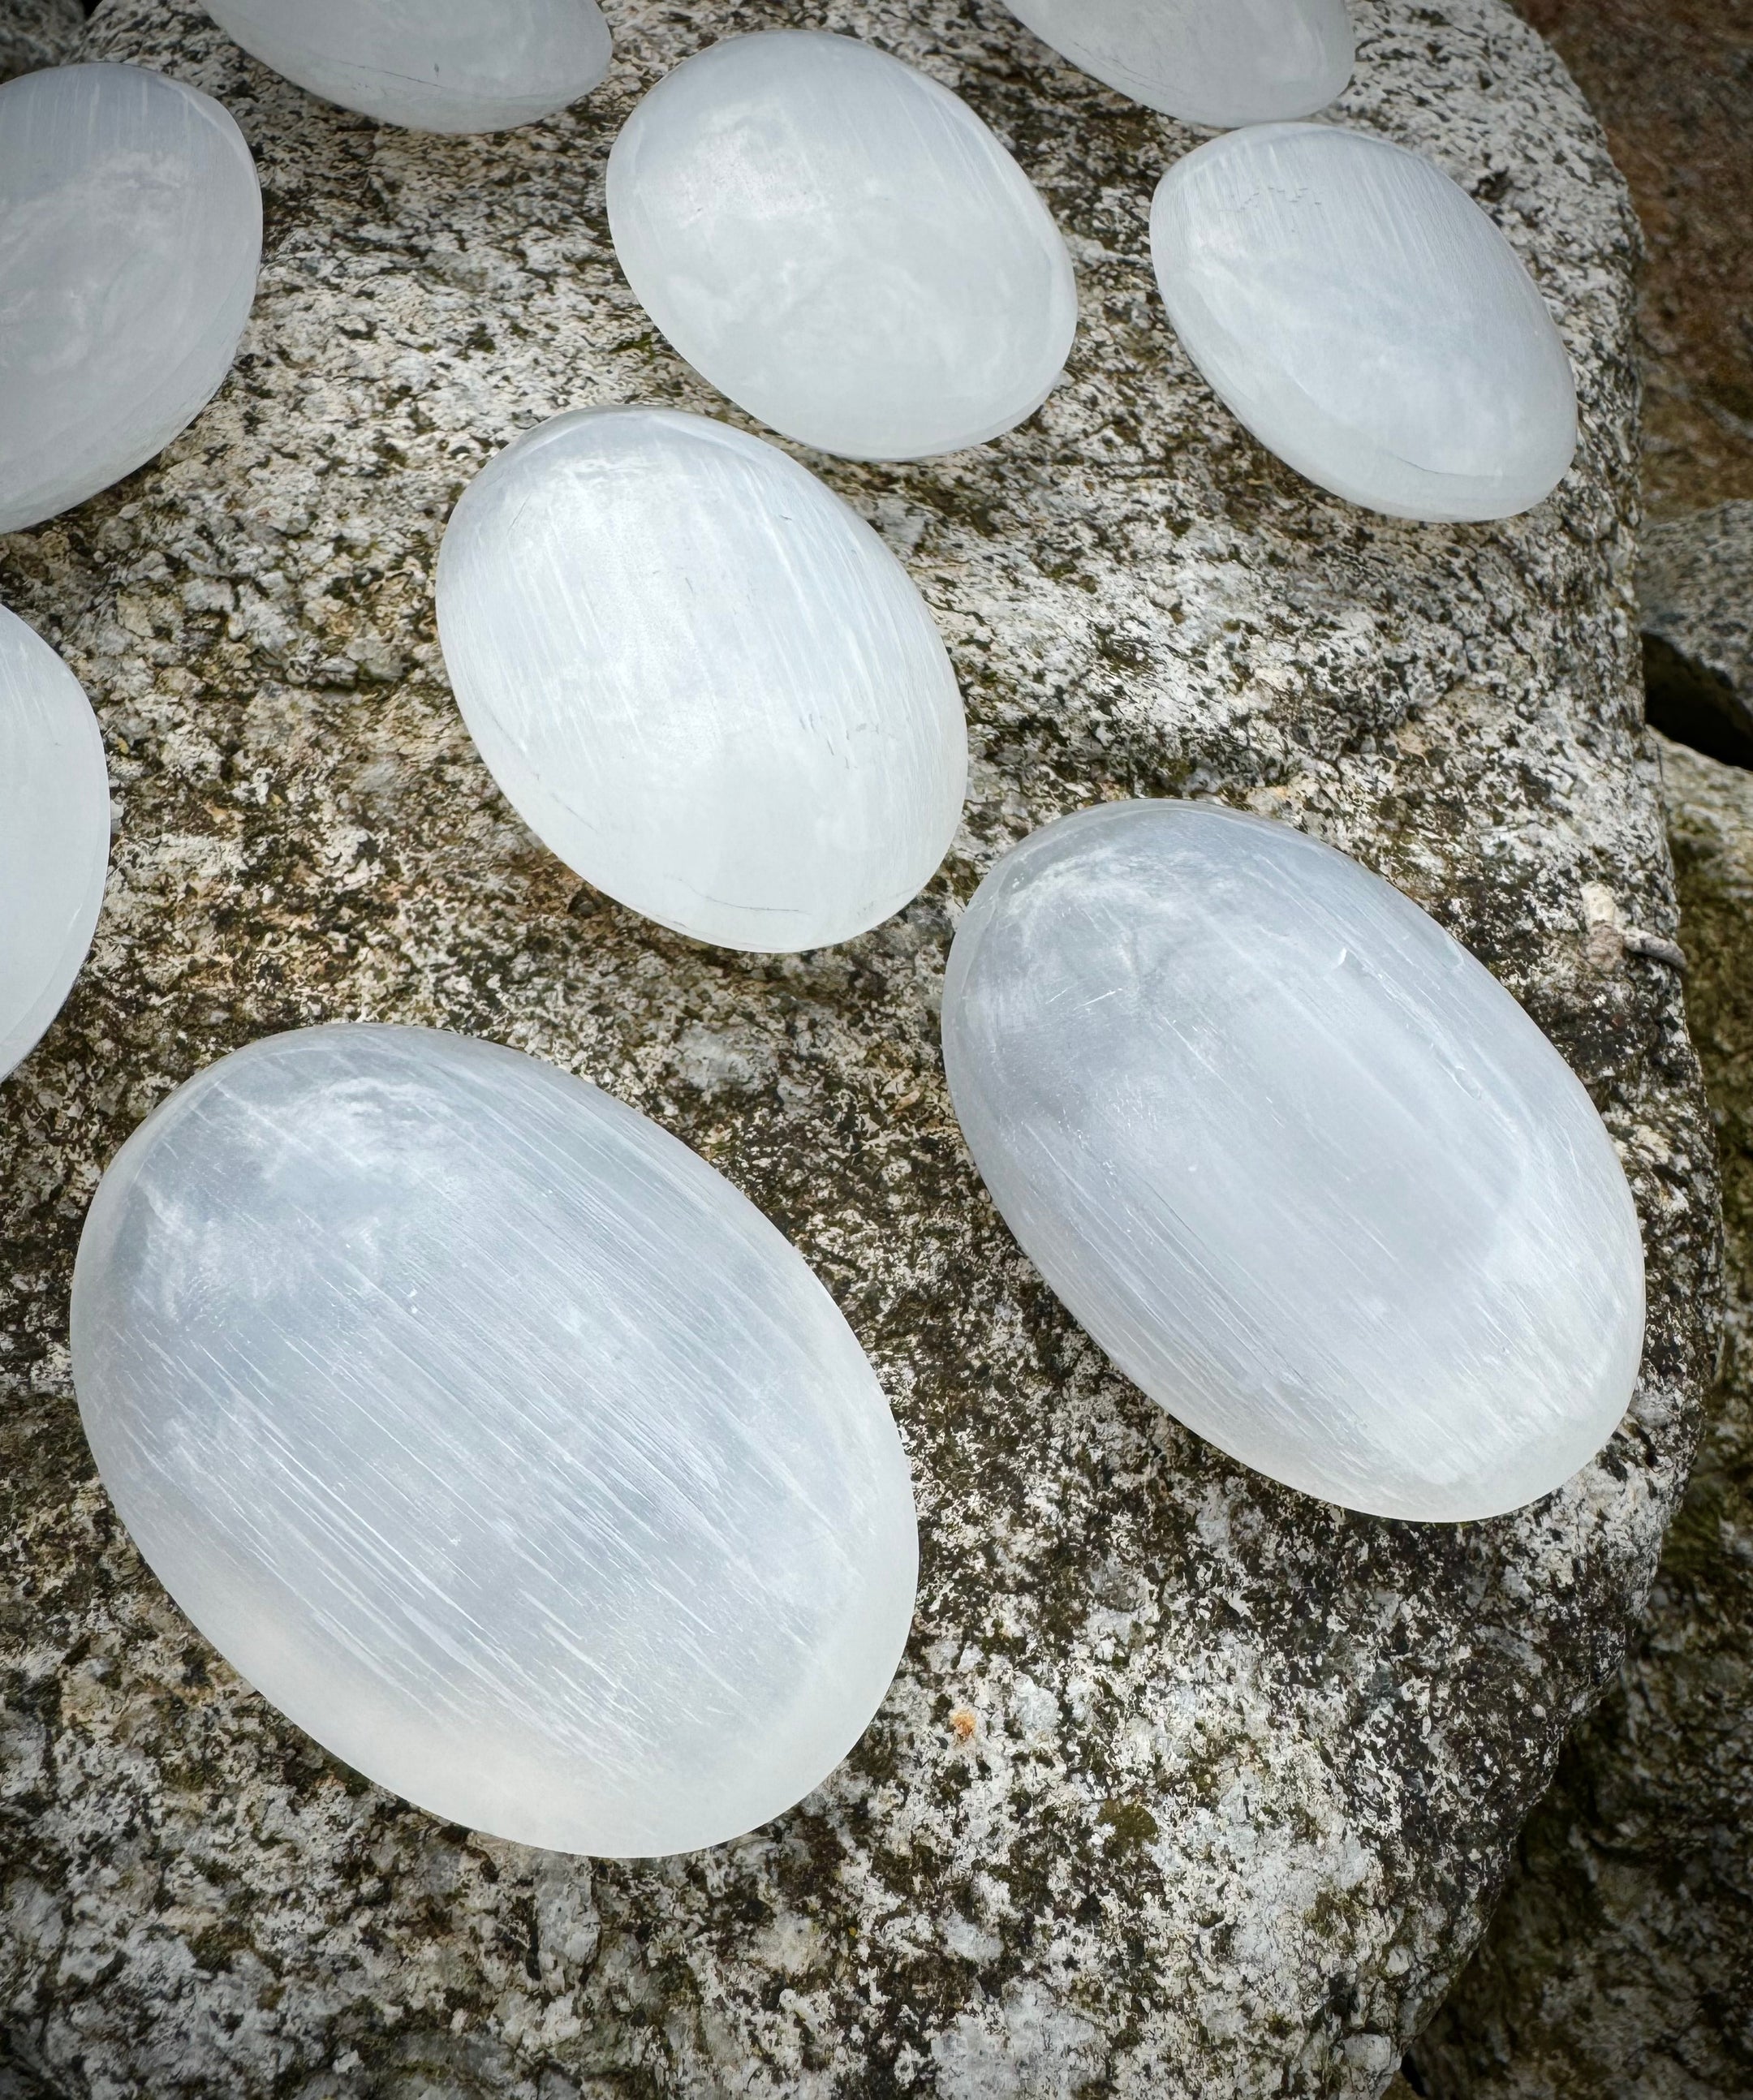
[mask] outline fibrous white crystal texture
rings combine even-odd
[[[1158,189],[1150,224],[1155,264],[1168,313],[1184,348],[1221,399],[1260,441],[1308,478],[1349,501],[1391,515],[1426,520],[1477,520],[1512,515],[1540,502],[1568,470],[1576,443],[1576,403],[1570,361],[1542,297],[1507,241],[1470,199],[1427,160],[1379,139],[1329,126],[1252,127],[1207,143],[1170,168]]]
[[[1013,13],[1061,55],[1111,87],[1151,108],[1197,125],[1233,126],[1304,117],[1325,107],[1345,87],[1352,73],[1355,43],[1345,0],[1006,0]]]
[[[316,95],[392,125],[438,133],[488,133],[534,121],[583,97],[601,82],[612,57],[612,35],[595,0],[203,0],[214,20],[249,54]]]
[[[467,727],[502,790],[532,829],[576,872],[637,911],[697,939],[746,951],[791,951],[829,945],[867,930],[908,902],[937,869],[959,822],[968,765],[965,725],[954,673],[929,611],[901,566],[871,529],[809,471],[764,441],[704,417],[642,408],[576,412],[541,425],[488,464],[458,502],[441,548],[436,598],[444,658]]]
[[[711,1846],[763,1823],[812,1790],[859,1738],[886,1692],[911,1624],[917,1538],[907,1465],[876,1377],[840,1312],[794,1248],[716,1171],[645,1118],[575,1077],[497,1045],[419,1030],[346,1024],[266,1039],[223,1059],[177,1091],[130,1139],[104,1176],[82,1238],[73,1297],[73,1363],[82,1415],[106,1487],[135,1542],[184,1612],[255,1688],[342,1759],[438,1815],[502,1838],[575,1852],[642,1857]]]
[[[86,956],[101,905],[110,845],[110,797],[102,739],[85,692],[55,651],[14,615],[0,608],[0,1079],[10,1073],[29,1052],[59,1011]]]
[[[1060,376],[1076,331],[1076,287],[1068,254],[1050,213],[1010,154],[967,104],[939,84],[867,44],[818,32],[775,31],[728,40],[682,64],[646,96],[618,137],[609,161],[607,204],[617,255],[634,291],[679,355],[742,408],[787,435],[830,452],[867,460],[910,460],[955,452],[1006,432],[1038,408]]]
[[[982,884],[956,933],[945,987],[943,1042],[953,1103],[976,1162],[1008,1224],[1063,1302],[1124,1373],[1172,1414],[1234,1457],[1307,1493],[1384,1516],[1447,1521],[1501,1514],[1555,1489],[1595,1454],[1621,1420],[1639,1369],[1645,1307],[1640,1227],[1616,1152],[1583,1088],[1512,997],[1425,912],[1349,858],[1287,827],[1203,803],[1117,803],[1048,825],[1007,857]]]
[[[154,456],[195,417],[229,372],[254,298],[261,246],[262,204],[254,162],[237,126],[218,102],[181,82],[139,68],[108,64],[49,68],[0,86],[0,532],[15,531],[53,516],[117,481]]]

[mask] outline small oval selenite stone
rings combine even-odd
[[[218,102],[181,82],[135,67],[105,64],[48,68],[0,86],[0,533],[22,529],[77,504],[143,465],[192,421],[228,373],[253,302],[261,249],[262,204],[254,162],[236,125]]]
[[[1350,80],[1355,42],[1345,0],[1005,0],[1012,12],[1039,37],[1080,69],[1143,104],[1193,124],[1228,127],[1309,116],[1336,99]]]
[[[55,651],[12,614],[0,608],[0,1079],[4,1079],[28,1054],[58,1012],[87,955],[101,905],[110,845],[110,796],[102,738],[85,692]]]
[[[1030,837],[986,879],[956,933],[945,986],[943,1042],[953,1103],[975,1160],[1005,1219],[1057,1294],[1121,1370],[1176,1418],[1239,1460],[1308,1493],[1386,1517],[1453,1521],[1504,1513],[1555,1489],[1594,1456],[1622,1418],[1640,1367],[1645,1299],[1639,1222],[1614,1146],[1580,1083],[1510,995],[1426,913],[1348,858],[1287,827],[1203,804],[1150,801],[1114,805],[1058,821]]]
[[[1259,126],[1208,142],[1169,169],[1158,189],[1150,224],[1156,271],[1172,323],[1188,354],[1223,402],[1261,443],[1311,480],[1350,501],[1390,515],[1432,521],[1479,520],[1512,515],[1542,501],[1567,471],[1576,445],[1576,403],[1570,362],[1543,298],[1508,242],[1468,197],[1428,161],[1379,139],[1320,125]]]
[[[436,133],[485,133],[535,121],[581,99],[602,82],[612,57],[612,34],[595,0],[203,0],[212,19],[252,55],[313,95],[388,124]]]
[[[532,828],[573,870],[634,910],[692,938],[733,948],[775,953],[831,945],[867,930],[907,903],[935,871],[959,823],[966,777],[966,734],[959,690],[940,637],[918,591],[876,535],[815,477],[771,444],[717,422],[673,411],[631,408],[572,412],[530,431],[488,465],[458,502],[440,550],[436,600],[444,655],[466,726],[501,788]]]
[[[1038,408],[1060,377],[1076,330],[1077,291],[1066,248],[1045,205],[1004,146],[960,97],[892,57],[849,38],[806,31],[772,31],[726,41],[683,63],[647,94],[616,139],[608,165],[607,200],[616,252],[634,291],[678,354],[743,408],[788,436],[829,452],[866,460],[911,460],[956,452],[1005,433]]]
[[[649,1856],[720,1843],[781,1813],[823,1780],[860,1736],[886,1692],[909,1630],[917,1541],[907,1464],[877,1379],[841,1313],[799,1255],[755,1208],[687,1146],[588,1083],[500,1046],[415,1029],[346,1024],[273,1038],[227,1057],[183,1087],[130,1138],[104,1178],[82,1238],[73,1296],[73,1364],[82,1415],[107,1489],[144,1557],[196,1625],[259,1692],[342,1759],[435,1814],[513,1841],[607,1856]]]

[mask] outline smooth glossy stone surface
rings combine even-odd
[[[254,298],[261,245],[261,201],[253,160],[236,123],[216,101],[177,81],[135,67],[98,64],[42,70],[0,86],[0,532],[20,530],[81,502],[146,463],[197,415],[229,372]]]
[[[723,1842],[780,1813],[819,1784],[858,1740],[887,1690],[910,1625],[917,1543],[907,1462],[877,1380],[841,1314],[799,1255],[748,1202],[679,1140],[585,1082],[497,1045],[417,1030],[345,1025],[269,1039],[225,1058],[185,1085],[135,1133],[104,1176],[81,1242],[73,1299],[73,1363],[81,1411],[105,1485],[136,1544],[188,1617],[262,1693],[347,1763],[440,1816],[515,1841],[603,1855],[655,1855]]]
[[[969,106],[942,86],[871,46],[838,35],[779,30],[723,42],[677,68],[643,99],[617,139],[609,163],[607,203],[617,255],[635,293],[678,353],[740,406],[788,435],[830,452],[861,459],[911,459],[951,452],[1005,433],[1038,408],[1060,376],[1076,329],[1076,288],[1065,244],[1044,205],[1010,155]]]
[[[254,57],[319,97],[393,125],[439,133],[491,132],[536,121],[587,95],[603,78],[612,55],[611,33],[595,0],[204,0],[212,19]]]
[[[1191,123],[1218,126],[1239,126],[1307,116],[1324,107],[1342,91],[1352,73],[1355,44],[1345,0],[1006,0],[1013,13],[1070,62],[1141,104]]]
[[[745,951],[785,951],[829,945],[867,930],[908,902],[935,871],[959,823],[968,758],[960,697],[941,638],[917,590],[877,536],[816,478],[771,445],[723,425],[669,410],[580,411],[540,426],[492,461],[463,495],[445,536],[438,571],[438,611],[444,658],[466,724],[501,789],[532,829],[576,871],[634,910],[695,938]]]
[[[0,608],[0,1079],[11,1072],[29,1052],[60,1010],[88,953],[102,900],[110,844],[110,798],[102,737],[84,691],[55,651],[11,613]]]
[[[1311,479],[1349,501],[1393,515],[1428,520],[1488,519],[1526,510],[1548,494],[1569,467],[1576,442],[1576,399],[1570,360],[1541,296],[1509,245],[1464,193],[1427,161],[1377,139],[1323,125],[1250,128],[1208,143],[1169,169],[1157,192],[1151,226],[1155,267],[1171,320],[1185,349],[1221,399],[1261,443]]]
[[[1640,1363],[1645,1301],[1639,1224],[1614,1149],[1581,1084],[1513,999],[1427,914],[1353,861],[1289,828],[1201,803],[1115,804],[1051,824],[1005,858],[982,886],[956,933],[946,983],[943,1041],[960,1127],[999,1208],[1051,1286],[1119,1368],[1178,1419],[1239,1460],[1309,1493],[1384,1516],[1450,1521],[1505,1512],[1558,1486],[1600,1449],[1627,1406]]]

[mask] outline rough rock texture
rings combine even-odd
[[[1753,501],[1730,502],[1652,527],[1642,541],[1637,573],[1649,717],[1656,726],[1707,754],[1743,765],[1753,761]]]
[[[85,26],[86,11],[78,0],[0,0],[0,81],[64,61]]]
[[[1485,1945],[1415,2054],[1415,2074],[1433,2100],[1741,2100],[1753,2090],[1753,775],[1667,743],[1662,752],[1689,960],[1688,1005],[1720,1134],[1728,1246],[1727,1352],[1689,1491],[1668,1538],[1649,1606],[1614,1685],[1565,1751],[1556,1785],[1521,1838],[1515,1876]]]
[[[1626,177],[1646,240],[1637,339],[1644,379],[1644,494],[1650,514],[1664,519],[1729,499],[1753,499],[1753,330],[1748,315],[1749,246],[1753,206],[1753,17],[1747,0],[1517,0],[1521,12],[1552,42],[1603,123],[1614,159]]]
[[[1494,213],[1551,297],[1579,368],[1583,448],[1558,496],[1524,520],[1453,531],[1378,522],[1322,497],[1247,441],[1194,379],[1162,321],[1146,254],[1151,184],[1192,135],[1120,102],[1056,61],[993,0],[616,5],[616,67],[583,109],[490,142],[413,138],[320,107],[241,58],[188,4],[126,0],[99,11],[88,48],[166,66],[224,97],[258,148],[269,202],[263,297],[233,382],[160,462],[74,515],[0,544],[0,594],[64,648],[103,714],[119,813],[112,889],[91,966],[60,1023],[0,1096],[6,1586],[0,1991],[15,2089],[64,2096],[853,2094],[1374,2095],[1468,1953],[1568,1726],[1615,1667],[1695,1440],[1717,1263],[1711,1141],[1671,964],[1674,896],[1638,692],[1630,579],[1636,465],[1629,214],[1597,133],[1557,62],[1497,0],[1366,0],[1349,117],[1433,153]],[[880,1720],[839,1775],[782,1821],[709,1855],[635,1867],[538,1856],[436,1824],[333,1765],[223,1667],[146,1575],[92,1477],[68,1386],[65,1294],[80,1219],[103,1164],[154,1101],[227,1048],[272,1029],[355,1015],[481,1031],[595,1077],[699,1145],[798,1240],[873,1354],[914,1458],[925,1551],[916,1638]],[[429,603],[437,536],[463,481],[518,429],[576,404],[648,398],[728,412],[651,333],[608,254],[600,181],[612,126],[659,71],[713,35],[785,20],[863,32],[966,92],[1040,180],[1075,245],[1084,327],[1066,382],[1036,420],[984,451],[907,470],[825,470],[904,558],[941,618],[969,697],[975,761],[966,825],[942,875],[899,920],[843,950],[767,963],[671,939],[582,888],[514,823],[474,756],[444,686]],[[1042,1288],[982,1193],[947,1112],[934,1015],[950,926],[993,856],[1037,823],[1102,795],[1207,792],[1309,826],[1402,883],[1499,972],[1584,1074],[1625,1154],[1650,1250],[1649,1350],[1632,1413],[1599,1461],[1542,1506],[1490,1525],[1426,1529],[1351,1517],[1274,1488],[1201,1447],[1113,1374]]]

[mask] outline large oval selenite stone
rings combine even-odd
[[[530,431],[488,465],[459,501],[441,547],[436,597],[444,657],[465,721],[501,788],[545,843],[589,881],[656,921],[708,942],[757,951],[791,951],[842,942],[893,915],[930,879],[956,832],[966,783],[966,730],[956,680],[931,616],[909,578],[873,532],[810,472],[762,440],[702,417],[646,408],[573,412]]]
[[[612,55],[610,31],[594,0],[203,0],[211,18],[249,53],[316,96],[392,125],[439,133],[488,133],[536,121],[583,97],[602,81]]]
[[[102,902],[110,845],[110,797],[102,736],[84,691],[56,652],[12,614],[0,608],[0,1079],[10,1073],[31,1050],[59,1011],[86,956]]]
[[[1011,156],[965,102],[885,53],[841,35],[777,30],[726,41],[683,63],[647,95],[616,139],[608,165],[607,205],[617,255],[634,291],[678,352],[731,399],[779,431],[824,451],[862,460],[909,460],[955,452],[1005,433],[1038,408],[1060,376],[1076,331],[1076,289],[1068,253],[1049,210]]]
[[[0,86],[0,532],[23,529],[77,504],[146,463],[196,417],[228,373],[253,302],[261,249],[262,204],[254,162],[237,126],[218,102],[181,82],[135,67],[104,64],[46,69]]]
[[[1346,0],[1005,0],[1013,14],[1072,64],[1144,105],[1198,125],[1232,126],[1304,117],[1323,108],[1343,90],[1352,73],[1355,45]]]
[[[1288,827],[1207,805],[1159,801],[1113,805],[1052,823],[1009,855],[983,883],[956,934],[946,982],[943,1041],[953,1103],[974,1156],[1004,1216],[1056,1293],[1122,1370],[1177,1418],[1233,1456],[1305,1492],[1380,1515],[1446,1521],[1501,1514],[1556,1488],[1595,1454],[1622,1418],[1639,1370],[1645,1301],[1639,1224],[1614,1146],[1581,1084],[1511,995],[1424,912],[1353,861]]]
[[[801,1259],[751,1204],[679,1140],[582,1080],[497,1045],[419,1030],[346,1024],[267,1039],[224,1058],[179,1089],[129,1140],[104,1178],[81,1241],[73,1299],[73,1363],[82,1415],[105,1485],[137,1546],[195,1624],[263,1694],[347,1762],[439,1815],[518,1842],[616,1857],[665,1854],[723,1842],[779,1814],[818,1785],[859,1739],[887,1690],[910,1626],[917,1545],[907,1466],[877,1380],[845,1321]]]
[[[1567,471],[1576,443],[1576,399],[1570,363],[1544,302],[1508,243],[1466,195],[1425,159],[1378,139],[1327,126],[1272,126],[1239,131],[1207,143],[1170,168],[1158,189],[1150,223],[1155,264],[1170,318],[1187,353],[1222,400],[1259,440],[1308,478],[1347,500],[1388,514],[1424,520],[1478,520],[1514,514],[1542,501]]]

